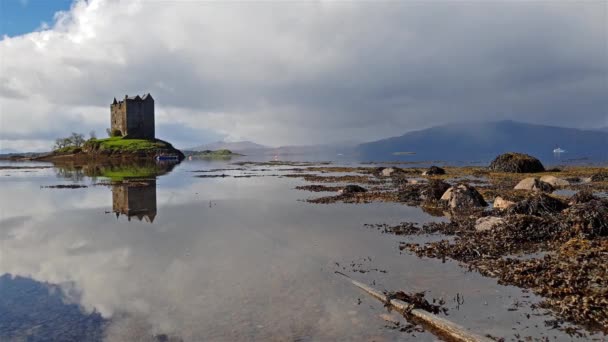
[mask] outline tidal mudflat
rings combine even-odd
[[[428,169],[411,165],[401,168],[375,165],[319,163],[192,161],[169,167],[58,166],[42,163],[3,163],[0,172],[3,194],[0,199],[0,340],[131,341],[190,341],[293,340],[434,341],[438,337],[421,325],[415,325],[336,275],[336,270],[379,290],[424,293],[425,300],[442,308],[438,314],[479,334],[507,340],[603,340],[602,312],[591,304],[587,317],[596,318],[597,324],[583,324],[578,317],[559,310],[552,293],[544,292],[517,277],[517,270],[534,265],[533,272],[566,262],[563,258],[594,260],[587,253],[605,257],[605,230],[582,231],[582,235],[569,236],[567,228],[551,231],[519,250],[496,245],[504,237],[522,238],[510,217],[537,216],[533,212],[511,213],[487,206],[462,215],[454,213],[440,199],[446,189],[461,182],[477,189],[483,200],[492,205],[500,195],[520,210],[554,208],[543,195],[559,200],[566,210],[586,210],[585,203],[595,203],[601,209],[607,181],[601,179],[602,168],[574,168],[546,173],[572,181],[558,188],[574,190],[580,203],[558,193],[511,191],[525,175],[492,173],[482,168],[444,168],[445,173],[421,174]],[[539,278],[592,292],[568,294],[594,299],[606,291],[606,277],[596,262],[580,262],[595,274],[585,288],[581,273],[574,284],[558,278]],[[500,229],[477,232],[477,219],[494,216],[511,224]],[[493,265],[504,260],[522,260],[511,274],[496,271],[510,268]],[[520,202],[539,197],[538,201],[518,206]],[[475,248],[462,250],[462,240]],[[556,283],[548,289],[567,288]],[[548,238],[552,232],[561,238]]]

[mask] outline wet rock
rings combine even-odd
[[[547,176],[542,176],[540,179],[541,182],[544,182],[549,184],[554,187],[558,187],[569,186],[570,184],[567,180],[558,178],[554,176],[546,175]]]
[[[381,170],[381,175],[384,177],[390,177],[396,174],[401,173],[402,173],[402,170],[399,168],[392,167],[388,167]]]
[[[431,166],[431,167],[422,173],[422,175],[427,176],[439,175],[443,175],[446,173],[444,169],[437,166]]]
[[[608,171],[604,172],[600,172],[595,174],[590,177],[590,181],[593,182],[601,182],[608,181]]]
[[[438,301],[438,305],[433,303],[437,301],[435,300],[431,303],[425,299],[425,292],[408,293],[401,291],[394,292],[385,292],[388,301],[393,299],[397,299],[405,302],[412,305],[412,309],[420,309],[436,314],[442,313],[446,314],[448,309],[444,307],[445,303],[443,300]]]
[[[412,206],[418,205],[422,202],[422,198],[421,194],[422,190],[422,185],[418,184],[413,185],[408,185],[399,189],[397,196],[399,202],[407,203],[409,205],[414,205]]]
[[[476,222],[475,227],[476,231],[480,232],[483,231],[493,230],[505,224],[506,221],[502,218],[498,217],[480,217]]]
[[[584,189],[586,190],[582,190],[570,197],[569,201],[569,205],[579,204],[582,203],[586,203],[593,200],[598,200],[598,197],[594,196],[592,192],[590,190]]]
[[[513,214],[522,214],[538,216],[542,216],[560,212],[568,207],[567,205],[559,199],[543,193],[538,193],[524,200],[520,201],[508,209],[508,213]]]
[[[496,197],[493,203],[493,208],[501,210],[503,210],[507,209],[516,204],[515,202],[508,200],[505,199],[499,196],[500,197]]]
[[[554,190],[553,186],[538,179],[533,177],[529,177],[524,179],[517,184],[514,188],[516,190],[541,191],[539,192],[551,192]]]
[[[319,185],[305,185],[303,186],[296,186],[296,188],[294,189],[300,190],[304,190],[314,192],[333,192],[342,190],[342,188],[340,187],[331,186]]]
[[[364,188],[360,186],[356,185],[348,185],[343,188],[339,190],[338,189],[338,194],[343,195],[341,194],[346,194],[361,193],[366,192],[368,191]]]
[[[449,208],[457,210],[460,209],[466,209],[482,207],[487,206],[487,204],[479,192],[474,188],[468,185],[464,184],[459,184],[448,189],[442,196],[439,200],[446,201]]]
[[[420,193],[421,198],[425,201],[436,201],[440,200],[442,196],[451,186],[447,183],[442,180],[432,179],[422,189]]]
[[[526,154],[509,152],[498,156],[492,161],[489,167],[490,170],[499,172],[520,173],[533,173],[545,171],[544,167],[538,159]]]
[[[608,201],[595,199],[584,203],[575,204],[564,212],[564,220],[562,221],[575,235],[582,235],[588,238],[597,237],[603,237],[608,236]]]

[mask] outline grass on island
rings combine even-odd
[[[109,137],[111,138],[99,139],[93,139],[86,141],[82,147],[68,146],[54,150],[55,153],[61,153],[65,154],[82,152],[82,150],[119,151],[133,152],[140,151],[144,151],[167,148],[171,145],[161,140],[133,139],[118,137]]]
[[[85,147],[90,146],[94,148],[92,149],[107,150],[134,151],[151,150],[162,148],[167,148],[168,144],[164,142],[158,140],[136,139],[131,139],[119,137],[113,137],[109,138],[90,140],[85,143]]]

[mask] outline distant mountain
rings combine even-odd
[[[242,153],[247,151],[258,150],[264,150],[270,148],[250,141],[226,142],[222,141],[217,141],[219,142],[215,142],[194,147],[186,150],[196,151],[213,150],[227,149],[233,152]]]
[[[554,160],[553,151],[557,146],[567,151],[560,156],[561,159],[584,158],[590,158],[596,160],[608,160],[608,132],[586,130],[531,124],[509,121],[498,121],[500,122],[450,124],[412,132],[399,136],[358,145],[356,150],[362,160],[392,160],[401,159],[424,160],[465,161],[488,161],[500,153],[511,151],[527,153],[535,156],[543,160]],[[403,157],[404,152],[412,152],[416,155],[407,155]]]

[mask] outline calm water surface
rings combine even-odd
[[[512,339],[527,336],[566,340],[573,338],[545,324],[553,317],[527,308],[539,299],[516,288],[497,285],[494,279],[484,278],[449,261],[422,259],[398,251],[399,238],[362,226],[366,223],[426,222],[440,220],[414,208],[396,204],[309,204],[301,200],[318,195],[293,189],[303,181],[292,178],[269,176],[286,173],[277,167],[261,172],[259,165],[248,170],[220,172],[230,175],[257,174],[265,177],[237,178],[196,178],[193,171],[235,166],[226,162],[184,162],[167,174],[130,186],[111,186],[104,177],[90,177],[85,174],[56,168],[0,170],[0,341],[251,341],[255,340],[298,341],[338,340],[389,341],[397,340],[432,341],[437,338],[426,332],[401,332],[379,317],[388,310],[333,273],[338,270],[379,289],[417,291],[427,291],[427,298],[445,298],[449,318],[475,331]],[[72,189],[44,188],[55,184],[82,184],[88,188]],[[0,166],[46,164],[4,164]]]

